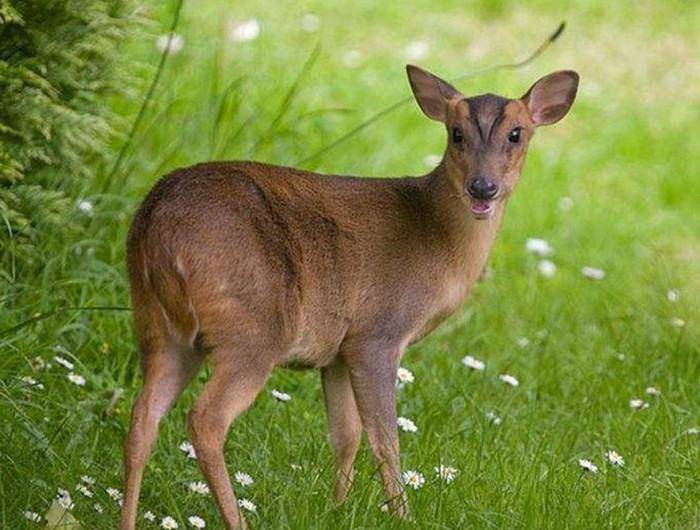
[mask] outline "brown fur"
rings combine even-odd
[[[329,176],[253,162],[211,162],[173,172],[156,185],[138,210],[128,240],[128,269],[144,374],[144,388],[135,405],[125,449],[126,484],[122,529],[134,528],[140,484],[146,460],[155,439],[159,421],[207,357],[213,365],[213,374],[189,415],[189,430],[201,466],[229,528],[244,526],[224,463],[223,446],[230,423],[250,405],[275,366],[297,366],[321,368],[331,442],[338,471],[334,492],[338,500],[345,498],[352,480],[352,466],[363,428],[378,463],[391,511],[401,516],[409,515],[400,480],[395,404],[395,376],[404,348],[426,335],[458,307],[480,275],[501,222],[505,204],[520,174],[528,141],[536,125],[561,118],[572,103],[577,77],[568,71],[547,76],[569,90],[548,99],[545,77],[519,101],[489,95],[466,99],[450,85],[415,67],[409,67],[409,77],[419,103],[428,116],[446,124],[449,142],[442,163],[430,173],[420,178],[379,179]],[[489,219],[478,219],[469,214],[468,180],[484,174],[500,185],[493,212]],[[522,127],[522,142],[510,145],[504,138],[515,127]],[[465,140],[458,144],[449,140],[453,127],[462,129]],[[548,107],[565,105],[563,114]],[[538,109],[529,103],[536,96]]]

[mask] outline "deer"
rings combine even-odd
[[[353,464],[364,432],[375,460],[390,513],[400,518],[411,518],[401,474],[396,411],[396,372],[405,349],[427,335],[460,307],[483,270],[502,221],[505,208],[520,177],[529,143],[537,127],[556,123],[566,115],[576,98],[579,76],[574,70],[560,70],[540,78],[517,100],[490,94],[466,97],[448,82],[412,64],[405,67],[413,94],[423,114],[445,126],[446,146],[441,162],[430,172],[420,177],[372,178],[327,175],[251,161],[208,162],[177,170],[159,180],[138,208],[128,235],[126,257],[135,328],[140,350],[143,386],[134,404],[124,447],[124,494],[121,530],[134,530],[144,468],[157,438],[158,424],[206,360],[212,372],[188,414],[187,429],[201,468],[228,529],[246,528],[226,467],[224,446],[232,422],[250,407],[276,367],[320,369],[330,444],[335,465],[333,499],[343,502],[354,479]]]

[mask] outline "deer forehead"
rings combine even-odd
[[[524,127],[532,127],[532,122],[526,105],[519,99],[514,100],[492,94],[485,94],[468,98],[455,97],[449,100],[447,104],[447,123],[449,127],[459,126],[465,128],[473,127],[478,133],[487,139],[492,130],[502,126],[511,128],[517,126]]]

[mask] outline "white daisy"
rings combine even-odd
[[[150,511],[148,511],[144,513],[143,517],[148,521],[153,522],[156,520],[156,516]]]
[[[235,481],[239,483],[241,486],[246,487],[252,485],[254,482],[253,478],[248,474],[244,472],[238,471],[234,474]]]
[[[72,371],[74,368],[74,363],[60,356],[55,356],[54,359],[55,362],[60,365],[67,369]]]
[[[680,297],[680,291],[676,289],[672,289],[667,292],[667,300],[672,303],[674,303],[678,301]]]
[[[437,154],[429,154],[431,155],[426,155],[423,160],[424,164],[429,168],[433,168],[437,166],[442,160],[442,156],[441,156]]]
[[[156,40],[156,46],[158,50],[162,53],[166,51],[171,55],[174,55],[180,52],[184,46],[184,38],[180,35],[174,32],[171,37],[169,34],[164,34],[159,36]]]
[[[179,528],[179,526],[177,522],[171,516],[167,516],[162,519],[160,526],[164,529],[169,530],[173,530]]]
[[[700,427],[689,427],[685,432],[686,434],[691,435],[696,435],[700,434]]]
[[[550,257],[553,253],[553,249],[547,241],[543,239],[537,238],[527,238],[525,246],[527,252],[542,258]]]
[[[400,385],[414,382],[414,377],[413,373],[409,370],[400,366],[397,371],[397,385]]]
[[[199,481],[189,482],[188,487],[191,492],[196,493],[202,495],[207,495],[210,493],[209,486],[205,482]]]
[[[302,470],[302,466],[296,463],[291,463],[290,466],[292,469],[293,470],[298,471]]]
[[[657,396],[661,395],[661,391],[656,388],[652,386],[650,386],[645,389],[645,394],[653,396]]]
[[[118,502],[122,500],[123,499],[123,495],[121,491],[119,489],[110,487],[105,490],[110,497],[114,500]]]
[[[414,422],[408,418],[402,417],[397,418],[397,423],[398,427],[405,432],[415,433],[418,429]]]
[[[320,20],[318,16],[312,13],[307,13],[302,16],[301,21],[301,26],[303,30],[309,33],[315,32],[319,29],[320,25]]]
[[[500,380],[509,385],[515,387],[519,386],[519,382],[518,379],[511,375],[507,374],[500,374],[499,377]]]
[[[195,450],[193,446],[189,441],[185,440],[179,445],[179,449],[186,454],[188,458],[194,459],[198,459],[197,458]]]
[[[104,509],[102,505],[98,503],[94,503],[93,505],[93,509],[98,513],[103,513],[104,511]]]
[[[424,41],[415,41],[410,43],[405,47],[404,51],[405,57],[409,60],[414,61],[419,60],[424,58],[428,55],[430,47],[428,43]]]
[[[33,522],[41,522],[42,518],[41,515],[35,512],[29,511],[25,511],[24,513],[24,517],[29,520]]]
[[[58,504],[63,508],[67,510],[71,510],[74,506],[70,493],[67,490],[59,488],[57,498]]]
[[[611,465],[618,467],[622,467],[625,465],[624,458],[614,450],[608,450],[605,454],[605,456]]]
[[[206,527],[206,523],[205,522],[201,517],[194,515],[188,517],[188,521],[190,525],[194,528],[196,528],[201,529]]]
[[[423,474],[418,471],[414,470],[408,470],[402,473],[402,479],[405,485],[409,486],[415,490],[420,489],[424,485],[425,481]]]
[[[40,356],[35,356],[30,362],[31,365],[33,369],[37,371],[41,371],[46,369],[50,367],[50,365],[44,361],[42,357]]]
[[[567,196],[563,196],[559,201],[558,206],[560,210],[564,211],[568,211],[572,209],[574,205],[574,202],[572,198]]]
[[[526,337],[525,336],[521,336],[516,339],[516,343],[519,347],[524,348],[525,348],[530,344],[530,340]]]
[[[685,320],[681,318],[676,316],[671,319],[671,325],[677,328],[681,328],[685,326],[686,324]]]
[[[480,360],[476,359],[470,355],[466,355],[461,361],[465,366],[474,370],[481,371],[485,370],[485,362]]]
[[[91,498],[93,497],[93,492],[88,489],[84,484],[79,484],[76,486],[76,490],[81,493],[86,497]]]
[[[645,409],[649,407],[649,404],[643,400],[635,398],[630,400],[629,403],[630,408],[637,410],[640,410]]]
[[[434,468],[436,472],[438,478],[442,479],[445,482],[449,484],[456,478],[457,470],[456,468],[440,464],[440,466]]]
[[[287,402],[291,400],[292,398],[290,394],[273,389],[271,392],[272,396],[281,402]]]
[[[94,206],[92,202],[88,200],[84,199],[82,199],[77,202],[77,208],[83,213],[89,216],[92,215]]]
[[[238,23],[234,22],[229,25],[229,39],[234,42],[244,42],[254,40],[260,35],[260,23],[255,19],[251,19],[246,21]]]
[[[22,376],[21,381],[26,385],[34,387],[40,390],[44,388],[43,384],[38,382],[33,378],[30,376]]]
[[[257,507],[251,500],[244,498],[242,498],[238,500],[238,506],[248,511],[255,513],[257,512]]]
[[[592,462],[586,459],[579,459],[578,463],[580,467],[594,474],[598,473],[598,467]]]
[[[581,269],[581,274],[585,277],[589,279],[596,280],[601,280],[605,278],[605,271],[601,269],[588,266],[586,266]]]
[[[68,380],[72,383],[79,386],[85,386],[86,382],[85,378],[81,375],[70,372],[67,376]]]
[[[490,422],[497,426],[502,424],[502,418],[498,416],[495,412],[491,411],[486,411],[485,416],[489,422]]]
[[[538,266],[538,270],[540,274],[546,278],[552,278],[555,274],[557,269],[556,265],[552,261],[544,259],[539,261]]]
[[[82,482],[88,485],[94,485],[95,483],[95,479],[92,477],[87,475],[83,475],[80,479]]]

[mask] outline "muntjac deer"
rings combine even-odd
[[[245,527],[226,469],[223,448],[230,425],[252,403],[276,366],[320,368],[332,450],[337,470],[333,494],[338,501],[345,499],[353,478],[353,465],[363,429],[377,462],[390,511],[403,518],[409,514],[401,482],[395,404],[397,366],[407,346],[424,337],[457,308],[481,273],[502,220],[505,206],[519,178],[529,142],[538,126],[556,123],[569,111],[577,93],[578,75],[572,71],[558,71],[539,79],[521,99],[510,99],[490,94],[466,97],[450,84],[415,66],[407,66],[408,77],[419,106],[428,117],[444,124],[448,141],[441,164],[425,176],[413,178],[363,178],[330,176],[254,162],[211,162],[175,171],[157,183],[137,212],[128,239],[127,259],[136,330],[141,349],[144,386],[134,405],[125,451],[125,492],[121,529],[134,529],[143,470],[156,438],[158,423],[207,358],[214,370],[189,414],[188,429],[202,469],[228,528]]]

